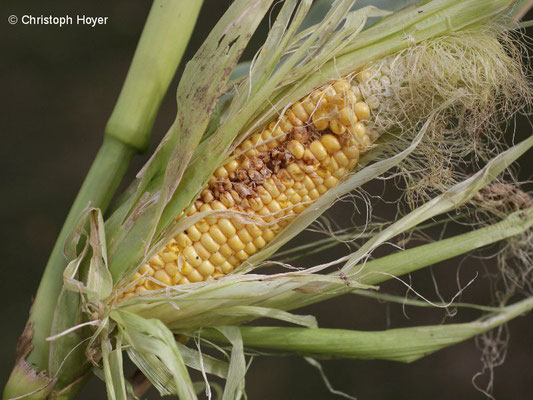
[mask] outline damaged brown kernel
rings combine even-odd
[[[169,286],[203,281],[227,274],[269,243],[296,216],[328,190],[332,188],[356,166],[361,152],[366,150],[371,142],[360,119],[369,119],[369,107],[361,99],[359,89],[347,79],[341,79],[316,90],[304,99],[293,104],[283,116],[270,122],[267,127],[251,136],[237,147],[228,161],[216,170],[208,185],[186,215],[212,210],[225,210],[246,213],[247,222],[233,218],[214,217],[204,218],[173,238],[161,252],[156,255],[132,278],[131,288],[121,296],[127,298],[143,291]]]

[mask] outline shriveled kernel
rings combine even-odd
[[[315,157],[320,161],[324,160],[328,155],[327,151],[319,140],[316,140],[311,143],[309,148]]]
[[[357,102],[354,107],[354,110],[359,120],[365,120],[369,118],[370,116],[370,109],[368,105],[366,103],[362,102]]]
[[[287,147],[288,149],[291,153],[296,159],[300,159],[303,157],[305,150],[304,146],[299,142],[296,140],[292,140],[288,143]]]
[[[360,152],[365,150],[378,136],[366,132],[366,125],[360,121],[370,118],[371,114],[369,102],[373,93],[367,93],[365,84],[364,102],[358,86],[351,86],[351,77],[336,80],[314,91],[305,98],[294,103],[278,118],[272,120],[261,130],[257,131],[243,141],[223,166],[219,166],[209,180],[209,184],[187,212],[182,212],[178,217],[213,210],[227,210],[247,213],[249,218],[257,222],[222,217],[215,214],[204,218],[170,240],[162,251],[141,268],[132,280],[132,289],[120,295],[122,299],[149,289],[159,289],[165,286],[217,279],[232,271],[265,246],[300,213],[347,175],[350,170],[357,165]],[[372,72],[366,70],[357,78],[363,78]],[[154,276],[154,283],[143,277],[141,270],[147,277]],[[155,281],[156,274],[160,282]]]
[[[338,139],[334,136],[330,134],[326,134],[322,136],[321,141],[328,153],[332,154],[341,149],[341,146]]]

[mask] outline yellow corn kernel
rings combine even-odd
[[[165,265],[165,270],[167,274],[171,277],[174,277],[178,272],[178,268],[177,264],[173,263],[169,263]]]
[[[148,263],[142,266],[132,279],[131,289],[119,295],[123,299],[146,291],[160,288],[166,285],[187,284],[220,278],[231,272],[274,239],[279,232],[323,194],[338,184],[357,164],[360,152],[366,150],[371,142],[364,121],[371,117],[369,104],[362,99],[360,90],[347,79],[338,79],[314,91],[303,99],[290,106],[284,114],[274,119],[244,140],[224,164],[216,169],[200,196],[186,213],[189,217],[199,212],[214,210],[227,210],[247,213],[247,221],[218,216],[206,217],[171,239],[160,253],[153,256]],[[358,79],[364,80],[369,78],[370,71],[365,70],[357,75]]]
[[[321,141],[328,153],[332,154],[341,149],[341,146],[338,140],[335,136],[328,134],[326,134],[322,136]]]
[[[215,268],[211,262],[206,260],[205,262],[204,260],[198,269],[199,272],[205,277],[209,276],[213,274],[215,270]]]
[[[204,233],[201,238],[201,242],[205,249],[211,254],[216,252],[219,250],[220,246],[213,238],[209,233]]]
[[[311,143],[310,148],[311,151],[316,158],[317,160],[321,161],[325,159],[328,155],[327,151],[326,150],[320,141],[316,140]]]
[[[291,153],[296,159],[300,159],[303,157],[305,150],[304,146],[299,142],[296,140],[292,140],[288,143],[287,147],[288,149]]]
[[[172,284],[170,276],[167,274],[165,270],[158,270],[154,275],[154,279],[168,286]]]
[[[357,102],[354,107],[354,110],[358,119],[361,120],[365,120],[369,118],[370,114],[370,109],[368,105],[366,103],[362,102]]]

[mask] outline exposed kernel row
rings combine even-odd
[[[370,108],[362,99],[359,89],[347,79],[340,79],[314,91],[308,96],[293,104],[282,117],[272,121],[262,130],[254,134],[240,145],[225,164],[215,171],[208,185],[186,215],[192,215],[198,212],[213,210],[230,210],[246,212],[249,218],[248,222],[232,218],[212,217],[201,220],[173,238],[161,252],[154,256],[134,276],[120,297],[127,298],[139,293],[164,287],[203,281],[227,274],[269,243],[291,220],[327,191],[333,187],[357,165],[360,152],[365,151],[371,143],[364,121],[370,119]]]

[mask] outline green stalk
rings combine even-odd
[[[16,379],[10,379],[4,393],[6,398],[24,394],[35,380],[35,373],[46,373],[49,362],[49,343],[44,340],[49,336],[55,308],[62,285],[62,274],[67,262],[63,254],[63,249],[66,241],[82,212],[89,203],[103,211],[107,208],[135,153],[145,151],[148,146],[151,130],[159,107],[184,53],[201,7],[202,0],[177,1],[173,0],[155,0],[152,7],[144,28],[125,82],[114,110],[105,129],[104,141],[96,157],[69,213],[46,266],[30,315],[29,323],[22,337],[22,346],[18,350],[17,363],[22,363],[27,360],[31,368],[26,375],[27,379],[20,379],[20,368]],[[36,398],[46,398],[45,392],[41,392]]]

